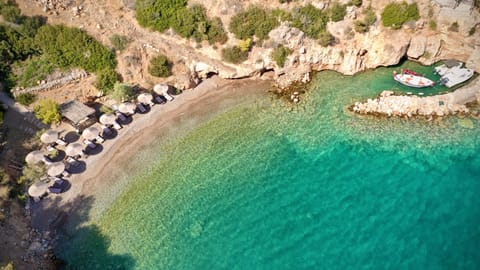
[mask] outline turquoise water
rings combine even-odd
[[[158,143],[139,156],[149,156],[150,165],[128,172],[128,187],[101,216],[73,232],[58,253],[74,269],[480,269],[480,151],[479,120],[451,118],[429,122],[422,120],[411,121],[356,116],[345,109],[353,102],[371,97],[386,89],[391,82],[383,79],[394,69],[382,68],[352,77],[346,77],[334,72],[322,72],[317,74],[299,106],[293,107],[273,98],[258,98],[236,106],[177,138],[162,144]]]

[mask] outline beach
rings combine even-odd
[[[153,106],[147,114],[135,114],[131,123],[123,126],[116,137],[103,143],[101,152],[81,159],[86,162],[86,170],[79,174],[74,174],[67,179],[71,182],[71,188],[66,192],[59,195],[50,195],[32,206],[32,219],[33,227],[42,231],[55,230],[71,222],[76,224],[79,220],[71,220],[72,213],[83,212],[81,198],[89,198],[95,200],[96,196],[112,185],[116,178],[111,176],[122,172],[128,167],[133,156],[147,147],[152,143],[167,136],[174,135],[179,125],[184,121],[200,123],[230,107],[247,99],[251,99],[258,95],[265,95],[267,90],[271,87],[272,82],[268,80],[245,79],[241,80],[225,80],[217,77],[213,77],[206,80],[193,89],[185,91],[181,94],[176,96],[173,101]]]

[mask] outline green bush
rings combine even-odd
[[[389,3],[384,9],[382,13],[382,22],[384,26],[391,27],[394,29],[400,29],[402,25],[406,22],[411,20],[415,21],[419,19],[418,7],[417,3],[408,4],[405,2],[397,3]]]
[[[327,31],[322,31],[319,35],[318,40],[319,44],[324,47],[326,47],[333,44],[334,40],[335,40],[333,36]]]
[[[368,27],[364,21],[359,20],[355,20],[354,23],[354,30],[359,33],[364,33],[368,31]]]
[[[429,28],[432,30],[436,30],[437,28],[437,24],[435,20],[430,20],[429,23]]]
[[[20,23],[22,19],[21,12],[15,2],[11,1],[4,1],[2,0],[0,3],[0,14],[4,19],[5,21],[13,23]]]
[[[369,26],[373,25],[377,20],[377,16],[375,12],[371,6],[367,7],[363,13],[365,17],[364,20],[365,24]]]
[[[50,124],[59,122],[61,118],[61,116],[59,112],[59,107],[58,105],[55,101],[48,99],[39,102],[39,104],[35,106],[34,110],[36,117],[46,124]]]
[[[113,69],[108,68],[97,72],[96,77],[96,81],[95,85],[98,90],[103,92],[106,94],[110,93],[112,91],[115,84],[120,78],[117,72]]]
[[[459,26],[458,22],[453,22],[449,28],[447,29],[450,31],[454,32],[458,32],[459,30]]]
[[[113,92],[111,94],[112,98],[116,100],[118,102],[123,102],[130,99],[133,95],[133,90],[131,86],[126,84],[118,83],[119,82],[115,83]]]
[[[326,24],[328,20],[328,16],[323,12],[312,5],[308,3],[308,5],[301,7],[295,9],[292,14],[293,19],[292,26],[297,28],[301,30],[309,37],[316,39],[319,37],[321,32],[325,31],[326,27]]]
[[[48,75],[52,73],[54,69],[54,65],[44,57],[40,56],[35,56],[23,61],[18,61],[12,65],[14,73],[15,73],[16,85],[26,87],[33,86],[37,85],[37,82],[45,79]]]
[[[47,58],[54,64],[59,67],[79,67],[91,72],[96,72],[108,68],[115,68],[116,65],[115,56],[111,51],[80,29],[67,27],[62,25],[43,25],[38,31],[35,40]]]
[[[469,30],[468,35],[470,36],[474,35],[476,31],[476,26],[474,26]]]
[[[36,99],[36,95],[31,93],[24,93],[15,97],[15,100],[21,104],[25,106],[27,106],[34,102]]]
[[[245,11],[239,13],[232,17],[229,27],[230,31],[239,39],[245,40],[254,36],[261,40],[265,39],[268,35],[269,32],[279,25],[278,21],[271,11],[265,10],[259,7],[251,7]]]
[[[113,114],[114,112],[114,110],[110,107],[103,105],[102,105],[99,110],[101,110],[99,111],[105,114]]]
[[[220,19],[216,18],[209,20],[204,7],[200,5],[194,5],[187,9],[187,0],[164,0],[160,1],[142,0],[137,0],[135,4],[136,6],[136,18],[141,26],[150,28],[157,31],[162,32],[172,27],[180,36],[188,38],[192,37],[199,41],[204,40],[208,40],[211,45],[217,42],[225,43],[228,38],[221,23]]]
[[[115,34],[110,37],[110,41],[112,45],[115,50],[122,51],[127,47],[130,42],[130,41],[127,36]]]
[[[362,0],[352,0],[351,3],[351,4],[356,6],[359,7],[362,5]]]
[[[245,39],[247,40],[243,40],[239,41],[238,47],[244,52],[246,52],[250,51],[252,44],[252,40],[249,38]]]
[[[243,51],[237,46],[232,46],[234,47],[229,47],[222,49],[222,57],[225,61],[236,64],[242,63],[248,59],[248,51]]]
[[[280,45],[271,52],[270,56],[276,63],[279,67],[283,67],[288,56],[289,55],[292,53],[292,50],[282,45]]]
[[[151,59],[148,67],[148,71],[152,76],[159,77],[167,77],[171,75],[171,64],[167,57],[164,55],[159,55]]]
[[[330,15],[330,19],[335,22],[342,21],[346,14],[346,6],[341,4],[337,2],[335,2],[329,10]]]

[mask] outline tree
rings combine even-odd
[[[103,92],[107,94],[111,92],[113,89],[115,83],[119,81],[119,76],[117,72],[113,69],[108,68],[97,72],[97,76],[95,85],[98,90]]]
[[[273,16],[272,12],[263,9],[255,6],[251,7],[245,11],[239,13],[232,17],[229,27],[230,31],[239,39],[245,40],[254,36],[261,40],[265,39],[268,35],[269,32],[279,25],[277,18]]]
[[[292,18],[293,16],[292,26],[297,28],[301,30],[309,37],[316,39],[319,37],[320,33],[326,29],[326,25],[328,20],[327,14],[322,11],[311,4],[298,8],[293,11]]]
[[[114,49],[119,51],[123,51],[127,46],[130,41],[127,36],[115,34],[110,37],[110,41]]]
[[[111,94],[112,98],[113,98],[118,102],[123,102],[126,100],[130,99],[133,95],[133,90],[131,86],[126,84],[120,83],[116,82],[118,83],[115,83],[113,91]]]
[[[167,57],[164,55],[158,55],[150,60],[148,71],[152,76],[159,77],[167,77],[171,75],[171,64]]]
[[[29,184],[30,183],[37,182],[39,181],[41,177],[45,175],[47,170],[45,164],[41,163],[37,164],[28,164],[22,168],[22,175],[19,180],[19,184],[25,183]]]
[[[346,6],[343,5],[337,2],[335,2],[331,8],[330,11],[330,17],[332,21],[337,22],[343,20],[346,14]]]
[[[50,99],[45,99],[47,100],[41,100],[37,106],[35,106],[34,110],[36,117],[46,124],[50,124],[59,122],[61,118],[61,116],[59,112],[59,105],[54,101]]]

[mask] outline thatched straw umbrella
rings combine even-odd
[[[124,114],[133,114],[135,113],[136,105],[134,103],[128,102],[124,102],[118,106],[118,111],[119,111]]]
[[[100,130],[97,128],[93,126],[91,126],[82,131],[82,135],[85,139],[89,140],[93,140],[100,134]]]
[[[104,124],[105,125],[113,125],[117,123],[116,121],[117,117],[113,114],[102,114],[99,119],[100,123]]]
[[[58,135],[59,135],[58,131],[56,131],[51,129],[46,131],[41,135],[40,139],[43,143],[48,144],[54,143],[58,139]]]
[[[66,148],[65,152],[66,154],[66,155],[74,157],[75,156],[80,155],[83,153],[84,145],[80,143],[76,142],[76,143],[69,144]]]
[[[57,176],[63,173],[65,169],[65,163],[63,162],[55,162],[48,166],[47,174],[50,176]]]
[[[29,164],[36,164],[41,162],[45,160],[44,154],[43,152],[39,150],[36,150],[31,152],[26,156],[25,161]]]
[[[37,182],[31,185],[28,190],[28,194],[32,197],[40,197],[46,193],[48,189],[48,183],[43,182],[39,181],[41,182]]]
[[[141,93],[137,98],[138,102],[145,104],[152,105],[153,103],[153,96],[151,94],[147,93]]]
[[[153,91],[157,94],[161,95],[165,94],[169,90],[169,86],[166,84],[157,84],[153,87]]]

